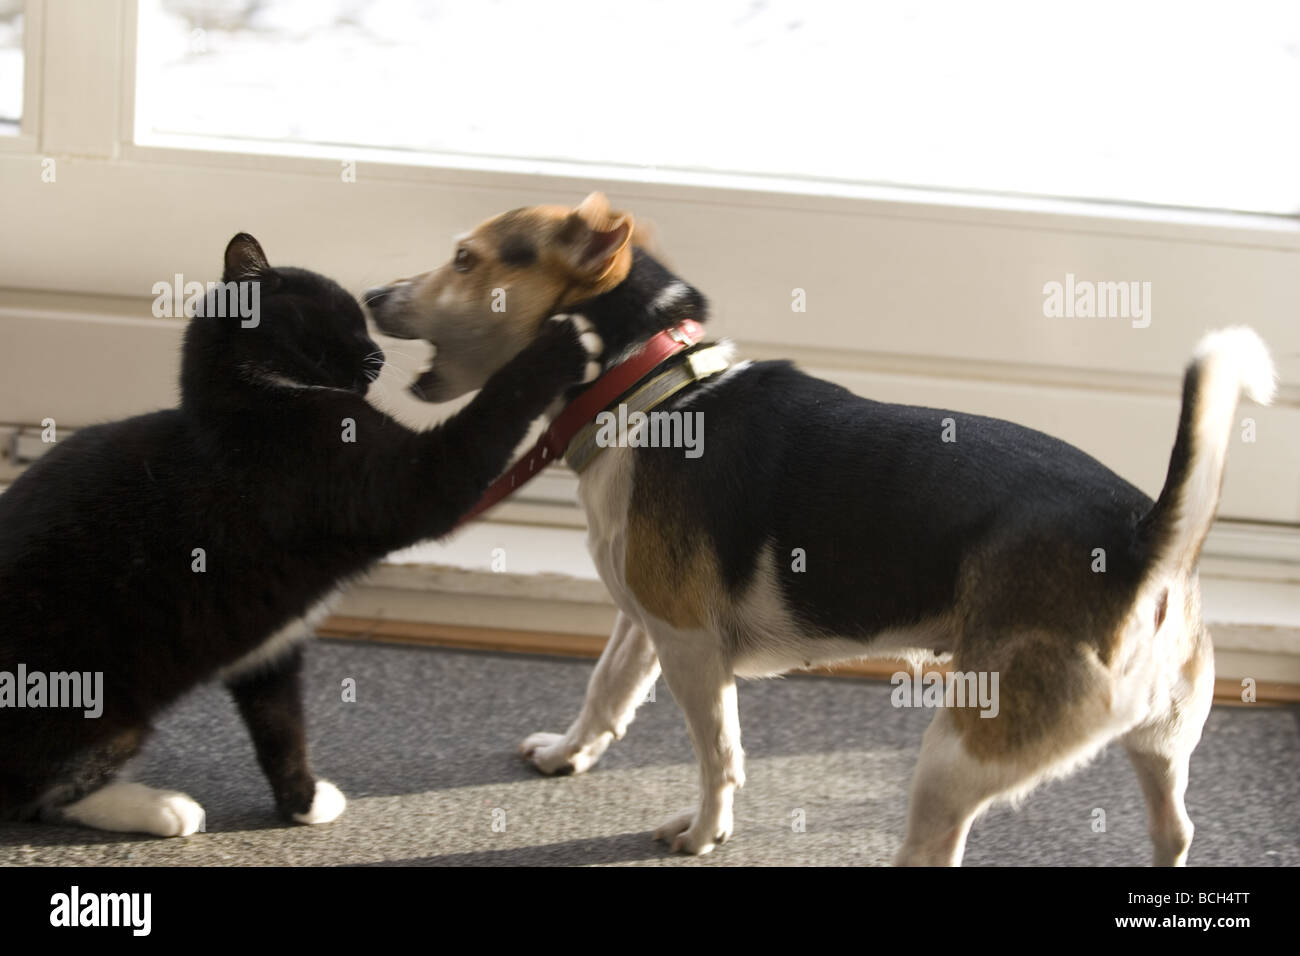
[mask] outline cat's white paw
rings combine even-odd
[[[341,815],[346,806],[346,799],[336,786],[326,780],[317,780],[315,793],[311,807],[306,813],[293,814],[294,822],[312,825],[331,822]]]
[[[61,808],[59,815],[62,819],[98,829],[122,832],[141,832],[163,837],[186,836],[204,830],[206,813],[198,803],[184,793],[154,789],[138,783],[113,782],[79,801]]]
[[[582,314],[565,314],[552,315],[551,321],[572,323],[578,335],[579,341],[588,354],[589,361],[586,366],[582,383],[591,382],[600,376],[602,369],[598,360],[604,349],[603,339],[595,330],[592,322]]]
[[[205,829],[205,812],[201,805],[184,793],[176,792],[163,792],[156,806],[155,821],[157,828],[147,830],[160,836],[187,836]]]

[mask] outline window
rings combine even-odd
[[[651,170],[702,170],[849,184],[872,183],[1282,214],[1300,213],[1300,125],[1289,121],[1300,89],[1300,5],[1284,0],[1203,4],[1083,0],[1055,3],[943,0],[903,4],[856,4],[823,0],[750,0],[534,3],[529,0],[263,0],[146,0],[140,10],[141,133],[390,148],[432,153],[596,163]]]
[[[24,80],[24,58],[23,43],[24,3],[20,0],[0,0],[0,135],[16,135],[20,130],[23,110]]]

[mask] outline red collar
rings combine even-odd
[[[704,328],[696,320],[686,319],[676,326],[656,334],[634,355],[607,371],[560,413],[528,452],[490,486],[478,503],[457,523],[457,528],[483,513],[541,472],[554,459],[561,457],[578,432],[667,358],[693,345],[703,337]]]

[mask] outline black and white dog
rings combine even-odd
[[[1269,402],[1276,378],[1267,350],[1250,329],[1232,328],[1206,336],[1186,372],[1182,411],[1165,488],[1155,502],[1085,453],[1050,436],[1004,421],[957,412],[869,401],[780,362],[710,363],[658,407],[704,415],[708,453],[694,459],[671,447],[585,447],[578,458],[591,555],[621,612],[577,718],[565,734],[537,733],[523,740],[522,751],[543,773],[583,772],[624,732],[661,668],[687,719],[702,773],[700,806],[669,819],[655,833],[679,851],[704,854],[731,835],[733,792],[745,781],[734,680],[868,656],[950,662],[959,675],[997,675],[997,708],[943,707],[925,734],[899,863],[958,864],[972,820],[995,801],[1021,796],[1042,780],[1068,773],[1116,738],[1127,748],[1146,796],[1157,864],[1183,864],[1194,829],[1183,806],[1189,761],[1212,702],[1213,649],[1200,612],[1197,559],[1215,512],[1238,394]],[[604,341],[604,368],[617,366],[653,336],[687,318],[704,320],[706,300],[640,248],[632,221],[594,193],[577,208],[535,207],[502,214],[463,236],[445,267],[371,292],[372,312],[383,330],[436,343],[437,360],[420,384],[430,397],[445,399],[481,385],[552,312],[581,313]],[[681,367],[708,344],[698,344],[666,361],[654,375]],[[507,289],[507,311],[493,311],[493,290]],[[942,442],[943,420],[952,418],[958,441]],[[1105,574],[1093,571],[1097,548],[1106,554]]]

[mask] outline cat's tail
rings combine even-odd
[[[1276,387],[1276,371],[1265,344],[1251,328],[1233,327],[1209,333],[1201,340],[1185,373],[1181,414],[1166,481],[1157,501],[1142,522],[1148,547],[1147,570],[1153,574],[1188,573],[1194,567],[1212,523],[1219,499],[1227,449],[1232,434],[1236,408],[1242,392],[1263,406],[1271,403]]]

